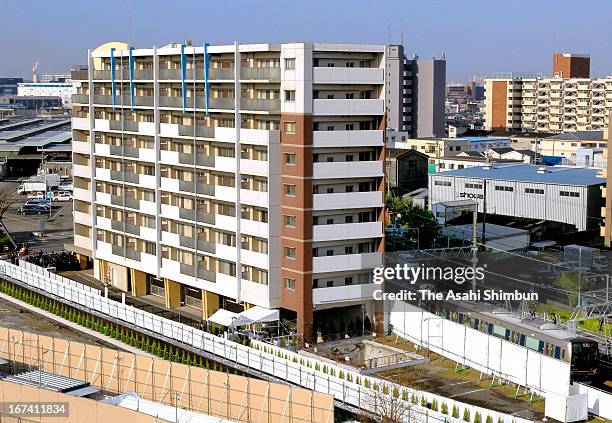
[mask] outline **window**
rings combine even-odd
[[[346,155],[345,159],[347,159],[344,161],[351,162],[352,162],[354,157],[353,155]]]
[[[353,217],[352,215],[349,215],[345,216],[345,223],[353,223]]]
[[[296,185],[286,184],[284,184],[284,188],[285,196],[290,196],[295,197],[296,195]]]
[[[290,259],[295,260],[296,254],[296,249],[293,247],[284,247],[284,257]]]
[[[470,183],[466,183],[465,186],[465,188],[472,189],[482,190],[483,189],[483,185],[481,184]]]
[[[329,225],[334,224],[334,218],[327,218],[326,220],[326,224]]]
[[[333,281],[334,280],[329,280],[327,281],[326,282],[326,287],[332,287],[334,286]]]
[[[434,185],[441,186],[451,186],[451,182],[447,181],[436,181],[435,180]]]
[[[287,70],[291,70],[295,69],[295,58],[285,58],[285,69]]]
[[[535,194],[542,195],[544,194],[544,190],[543,189],[531,188],[525,188],[525,193]]]
[[[294,153],[284,153],[284,161],[285,165],[295,165],[295,160],[296,154]]]
[[[288,215],[284,215],[284,222],[285,226],[290,227],[295,227],[296,223],[296,216]]]
[[[347,185],[345,188],[345,192],[348,193],[353,192],[353,186],[351,185]]]
[[[352,285],[353,283],[353,278],[351,277],[345,277],[345,285]]]
[[[349,246],[345,247],[345,254],[350,255],[348,254],[353,254],[353,248],[352,246]]]
[[[495,188],[496,191],[504,191],[513,192],[514,190],[514,188],[510,186],[500,186],[496,185]]]
[[[565,191],[560,191],[560,196],[573,197],[580,197],[580,193],[579,192]]]
[[[285,90],[285,101],[290,102],[295,102],[295,90]]]
[[[332,249],[327,249],[326,252],[326,256],[334,256],[334,250]]]
[[[291,278],[284,278],[284,286],[286,289],[295,290],[295,279]]]
[[[284,125],[284,129],[285,133],[291,134],[295,134],[296,130],[296,123],[291,121],[287,121]]]

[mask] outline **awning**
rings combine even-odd
[[[241,326],[249,324],[258,323],[270,322],[279,320],[279,310],[272,310],[259,306],[255,306],[240,313],[237,318],[233,322],[233,326]]]
[[[212,323],[227,327],[231,326],[234,320],[238,318],[239,314],[223,309],[219,309],[211,316],[207,320]]]

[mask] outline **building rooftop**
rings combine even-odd
[[[606,180],[598,176],[600,171],[597,169],[590,168],[555,166],[540,166],[525,164],[496,164],[487,169],[483,167],[476,167],[445,171],[433,176],[449,176],[469,178],[497,180],[515,181],[581,186],[604,185]],[[543,173],[540,169],[544,169]]]
[[[486,162],[487,158],[481,155],[480,156],[464,155],[456,155],[454,156],[443,156],[438,158],[438,160],[447,160],[462,161],[469,162],[482,163]],[[489,158],[489,161],[494,164],[495,163],[522,163],[522,161],[518,159]]]
[[[562,133],[545,138],[544,140],[561,141],[605,141],[603,129],[596,131],[582,131],[570,132]]]
[[[487,142],[504,141],[508,141],[511,139],[507,137],[486,137],[470,136],[466,136],[468,137],[446,138],[442,138],[445,140],[459,141],[480,142]]]

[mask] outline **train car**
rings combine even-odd
[[[595,378],[599,373],[599,347],[598,342],[587,338],[569,336],[567,330],[554,323],[532,315],[522,316],[504,309],[496,308],[492,306],[486,308],[481,302],[477,305],[466,302],[459,304],[451,302],[438,303],[435,313],[442,317],[462,324],[490,335],[498,337],[541,353],[564,362],[570,363],[571,375],[572,380],[589,381]]]

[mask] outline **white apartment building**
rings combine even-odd
[[[563,78],[559,77],[547,78],[527,76],[520,74],[498,74],[485,80],[485,130],[507,130],[551,132],[595,131],[604,129],[608,123],[608,116],[612,110],[612,77],[600,78]]]
[[[39,83],[19,83],[17,95],[27,97],[47,97],[49,96],[61,98],[63,107],[71,108],[72,102],[72,95],[75,91],[72,82],[41,82]]]
[[[296,330],[308,337],[316,331],[331,330],[328,324],[334,317],[382,325],[382,315],[372,299],[371,270],[382,264],[383,238],[385,107],[385,45],[306,44],[242,44],[211,46],[170,45],[162,48],[130,49],[123,43],[109,43],[89,53],[88,70],[73,71],[78,93],[73,97],[74,251],[93,261],[95,277],[132,294],[158,296],[169,308],[188,307],[206,319],[220,307],[238,311],[254,305],[281,311],[281,318],[295,322]]]

